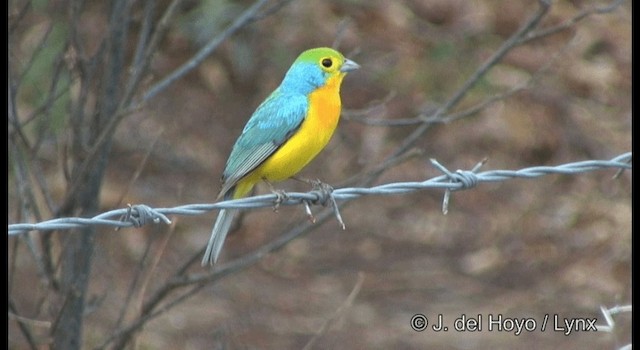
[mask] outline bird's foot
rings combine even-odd
[[[288,200],[289,198],[288,194],[283,190],[281,189],[276,189],[271,182],[265,179],[262,180],[269,186],[271,192],[276,195],[276,199],[274,201],[273,212],[277,212],[281,204]]]

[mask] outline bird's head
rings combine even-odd
[[[281,87],[283,89],[294,91],[300,93],[308,94],[316,89],[324,86],[329,83],[334,84],[339,88],[341,81],[348,72],[361,68],[358,64],[351,60],[347,59],[339,52],[331,48],[321,47],[307,50],[300,54],[286,74]]]

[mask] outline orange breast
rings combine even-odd
[[[272,181],[280,181],[292,177],[301,170],[327,145],[337,126],[341,110],[341,103],[339,91],[344,74],[329,79],[325,86],[316,90],[310,94],[309,99],[310,104],[308,114],[297,132],[258,168],[250,175],[248,181],[256,182],[263,178]]]

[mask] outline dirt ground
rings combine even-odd
[[[431,189],[407,194],[368,196],[349,202],[341,211],[346,231],[332,218],[251,266],[213,282],[147,324],[137,337],[138,349],[299,349],[310,343],[314,349],[542,349],[617,349],[631,342],[631,312],[616,315],[614,332],[591,332],[589,324],[605,325],[601,307],[631,305],[631,171],[613,179],[616,170],[598,170],[585,173],[483,183],[472,189],[452,193],[447,216],[441,210],[444,191]],[[345,116],[327,149],[300,175],[341,187],[349,179],[378,165],[395,150],[417,126],[375,126],[357,119],[394,121],[412,118],[442,106],[463,84],[538,8],[536,1],[473,1],[455,0],[355,1],[294,1],[231,37],[205,62],[127,119],[118,131],[102,193],[103,211],[134,203],[163,207],[214,202],[228,152],[254,109],[278,83],[298,53],[310,47],[331,46],[338,37],[340,50],[363,67],[347,76],[341,90]],[[418,154],[387,169],[373,184],[424,180],[442,174],[428,162],[432,157],[451,170],[470,169],[483,158],[489,159],[480,170],[509,170],[613,157],[631,151],[631,1],[610,12],[590,16],[565,30],[514,49],[470,91],[453,112],[462,111],[528,81],[526,88],[489,105],[472,115],[433,126],[414,146]],[[216,212],[195,216],[175,216],[173,226],[155,225],[117,231],[101,227],[97,240],[84,338],[85,348],[95,348],[111,335],[126,304],[123,326],[135,319],[140,306],[188,260],[202,255]],[[220,263],[225,264],[250,253],[307,220],[302,206],[248,211],[226,241]],[[201,42],[220,29],[203,19],[207,9],[185,9],[154,60],[154,80],[164,76],[193,55]],[[32,261],[25,257],[13,289],[25,290],[15,300],[25,309],[44,297],[45,286],[32,287],[38,279]],[[540,27],[558,26],[589,7],[607,5],[605,1],[555,1]],[[24,339],[10,321],[9,344],[12,349],[25,348]],[[225,1],[230,19],[252,2]],[[410,324],[416,313],[427,317],[427,329],[419,333]],[[288,180],[276,186],[289,191],[307,191],[309,186]],[[98,3],[89,7],[87,21],[104,21]],[[131,304],[124,303],[139,269],[146,281],[137,283]],[[151,149],[138,180],[127,191],[125,187]],[[51,182],[60,183],[56,168],[51,166]],[[439,317],[448,331],[435,332]],[[187,272],[205,273],[197,262]],[[184,289],[169,294],[166,304]],[[257,193],[269,193],[267,186],[260,186]]]

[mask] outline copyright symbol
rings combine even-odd
[[[410,325],[411,323],[411,328],[415,331],[420,332],[424,331],[427,327],[428,323],[428,320],[425,315],[421,314],[416,314],[411,318]]]

